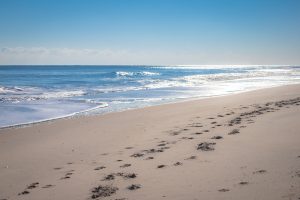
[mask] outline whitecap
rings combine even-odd
[[[142,76],[156,76],[161,74],[157,72],[142,71],[140,72],[133,72],[117,71],[119,72],[115,72],[118,77],[127,77]]]

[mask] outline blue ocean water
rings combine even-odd
[[[101,114],[105,113],[178,101],[191,98],[201,98],[213,96],[223,95],[262,88],[270,87],[289,84],[300,83],[300,67],[296,66],[0,66],[0,127],[4,127],[19,124],[23,124],[68,116],[79,115]]]

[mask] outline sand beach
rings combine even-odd
[[[101,115],[56,120],[25,127],[0,129],[0,199],[52,199],[72,199],[76,200],[89,199],[127,199],[134,200],[143,199],[147,200],[160,199],[271,199],[300,199],[300,85],[289,85],[218,97],[175,103]]]

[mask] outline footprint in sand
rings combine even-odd
[[[183,165],[183,163],[179,162],[177,162],[172,165],[177,166]]]
[[[105,169],[107,167],[103,166],[99,166],[101,167],[96,167],[94,170],[98,171],[97,170]]]
[[[22,192],[17,195],[25,195],[31,193],[27,190],[31,190],[37,187],[38,187],[39,183],[40,182],[35,182],[26,187],[26,189]]]
[[[115,179],[115,175],[113,174],[109,174],[105,176],[102,180],[103,181],[107,181],[114,180]]]
[[[213,151],[214,149],[214,147],[212,146],[216,145],[216,143],[205,142],[198,144],[197,149],[197,150],[208,151]]]
[[[155,158],[151,156],[149,157],[148,157],[144,160],[151,160]]]
[[[126,188],[129,190],[136,190],[141,188],[141,185],[139,184],[133,184],[129,186]]]
[[[56,185],[48,184],[44,186],[41,188],[46,188],[44,189],[54,187]]]
[[[179,139],[187,139],[191,140],[195,138],[191,137],[182,137]]]
[[[169,134],[172,136],[175,136],[180,134],[180,131],[175,131]]]
[[[193,160],[197,158],[196,156],[191,156],[185,159],[186,160]]]
[[[232,131],[227,134],[229,135],[234,135],[240,133],[239,129],[233,129]]]
[[[96,199],[106,197],[108,197],[116,193],[118,189],[119,188],[109,185],[103,185],[105,186],[99,185],[98,187],[94,187],[91,192],[92,192],[91,199]]]
[[[122,165],[119,167],[123,168],[130,167],[132,165],[130,164],[126,164],[128,163]]]
[[[230,190],[226,188],[223,188],[218,190],[220,192],[226,192],[230,191]]]
[[[135,158],[144,156],[144,154],[140,153],[135,153],[130,156]]]
[[[31,184],[26,188],[29,189],[33,189],[37,187],[38,187],[39,183],[40,182],[36,182]]]
[[[60,180],[70,179],[71,178],[71,174],[72,175],[74,174],[72,172],[75,170],[69,170],[65,175],[64,177],[60,178]]]
[[[253,172],[253,174],[263,174],[267,172],[266,170],[260,170]]]
[[[116,175],[124,178],[125,179],[133,179],[137,177],[137,174],[135,173],[127,173],[119,172],[121,173],[117,173]]]
[[[216,140],[220,139],[223,139],[223,137],[221,136],[215,136],[210,139],[218,139]]]
[[[204,134],[201,132],[197,132],[192,134],[199,135]]]
[[[22,192],[17,195],[25,195],[30,193],[30,192],[26,190]]]

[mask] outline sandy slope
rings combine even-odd
[[[187,199],[296,199],[300,197],[300,85],[292,85],[227,96],[152,107],[99,116],[57,120],[50,123],[42,123],[30,127],[0,130],[0,199],[89,199],[93,197],[97,199]],[[133,184],[140,187],[134,190],[127,189]],[[92,193],[92,189],[100,185],[97,192]],[[237,134],[227,134],[237,128]],[[211,139],[215,136],[221,136],[221,139]],[[20,194],[27,190],[29,194]],[[106,197],[100,195],[111,195]]]

